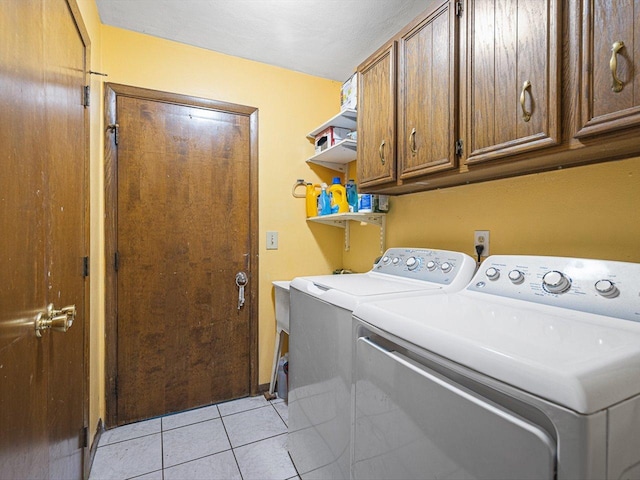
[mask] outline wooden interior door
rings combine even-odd
[[[85,83],[85,48],[71,11],[65,1],[48,1],[44,18],[46,67],[45,74],[45,112],[46,151],[45,156],[47,176],[43,191],[47,199],[45,230],[46,245],[45,274],[47,303],[59,309],[66,306],[75,306],[76,316],[72,326],[64,333],[51,331],[43,335],[43,339],[49,342],[49,351],[45,362],[48,368],[49,386],[48,425],[50,452],[49,478],[82,478],[82,460],[85,437],[83,426],[87,426],[88,412],[84,402],[86,398],[85,331],[85,296],[86,292],[85,257],[88,253],[87,200],[88,167],[86,162],[88,139],[86,132],[87,112],[83,104],[83,87]]]
[[[2,171],[0,175],[0,362],[0,478],[82,478],[86,419],[88,415],[85,362],[85,280],[83,268],[87,247],[86,143],[88,134],[82,96],[85,74],[85,42],[72,6],[65,0],[30,1],[8,0],[0,2],[0,146]],[[56,306],[76,305],[78,315],[68,332],[44,331],[39,339],[34,328],[36,314],[45,312],[49,302]]]
[[[43,50],[41,36],[43,17],[38,2],[0,1],[0,112],[0,151],[2,155],[0,181],[0,313],[0,433],[0,478],[46,478],[48,469],[47,409],[46,404],[48,382],[44,364],[48,357],[47,343],[37,339],[34,333],[34,316],[45,307],[45,240],[43,232],[44,211],[42,207],[43,187],[42,172],[45,161],[39,145],[29,133],[44,129],[42,79]],[[33,35],[17,35],[18,31],[33,32]]]
[[[255,358],[254,295],[249,287],[258,282],[252,258],[252,209],[256,208],[256,197],[252,195],[252,180],[256,174],[252,159],[253,118],[244,111],[235,111],[170,101],[139,90],[116,96],[115,109],[117,128],[117,165],[115,169],[117,188],[116,252],[117,336],[110,341],[116,341],[117,425],[248,395],[255,390],[252,380]],[[235,281],[237,272],[246,272],[250,279],[245,292],[246,304],[238,309],[239,289]]]

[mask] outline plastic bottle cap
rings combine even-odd
[[[332,183],[334,184],[338,184],[342,183],[340,181],[340,177],[333,177],[333,179]]]

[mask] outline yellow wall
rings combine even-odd
[[[387,247],[424,247],[462,251],[474,257],[473,230],[490,230],[490,254],[521,254],[578,257],[640,262],[640,157],[630,159],[548,172],[396,197],[391,197],[387,225]],[[344,255],[346,268],[365,270],[379,253],[377,246],[377,227],[368,226],[352,234],[352,250]]]

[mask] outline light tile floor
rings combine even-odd
[[[299,478],[287,450],[287,405],[281,400],[267,401],[262,395],[223,403],[127,425],[106,431],[102,434],[91,470],[90,480],[127,479],[133,478],[143,480],[283,480]]]

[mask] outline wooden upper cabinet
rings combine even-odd
[[[373,186],[396,181],[396,66],[396,42],[392,41],[379,50],[358,68],[358,126],[357,177],[361,187]]]
[[[640,0],[583,0],[583,41],[582,52],[583,66],[581,88],[581,127],[576,136],[584,137],[640,125]]]
[[[400,180],[453,168],[457,166],[455,150],[457,115],[458,108],[456,86],[456,49],[457,39],[455,10],[451,8],[451,2],[446,2],[399,38],[398,148],[398,167]]]
[[[558,0],[469,0],[467,4],[466,99],[464,151],[467,165],[535,150],[560,143],[560,108],[559,67],[561,56],[559,36],[560,18]]]

